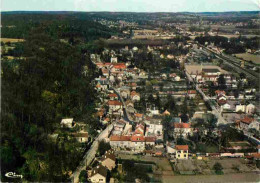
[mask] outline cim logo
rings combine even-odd
[[[6,177],[13,178],[21,178],[21,180],[23,176],[22,175],[18,175],[14,172],[9,172],[5,174]]]

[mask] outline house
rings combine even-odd
[[[121,90],[120,93],[123,98],[127,99],[130,95],[130,91],[128,90]]]
[[[163,126],[160,119],[152,118],[151,119],[147,119],[145,120],[146,128],[146,136],[154,136],[158,139],[163,139]]]
[[[78,141],[78,142],[83,143],[88,142],[88,133],[86,132],[80,132],[78,133],[73,133],[70,135]]]
[[[146,145],[154,146],[155,144],[156,138],[154,137],[147,137],[140,134],[137,134],[137,132],[131,136],[123,135],[119,136],[111,135],[109,141],[110,139],[110,144],[112,148],[117,149],[121,148],[122,149],[132,150],[137,152],[141,152],[145,150],[145,145]]]
[[[174,126],[175,123],[181,123],[181,118],[179,117],[173,117],[170,122],[170,125],[173,126]]]
[[[134,103],[130,100],[127,100],[125,103],[126,107],[134,107]]]
[[[169,116],[170,114],[170,113],[167,109],[161,114],[164,116]]]
[[[93,183],[106,183],[107,181],[107,170],[108,172],[107,168],[102,165],[99,165],[97,166],[90,171],[89,175],[88,180]]]
[[[109,170],[111,171],[111,170],[115,168],[116,164],[116,157],[114,153],[114,150],[110,149],[110,150],[105,152],[105,153],[101,158],[100,163]]]
[[[239,104],[240,105],[236,105],[236,110],[234,111],[239,112],[245,112],[246,106],[247,105],[243,105]]]
[[[173,79],[176,81],[180,81],[181,77],[180,79],[180,76],[177,76]]]
[[[111,61],[110,59],[111,63],[117,63],[118,60],[117,57],[111,57]]]
[[[239,126],[241,130],[248,130],[249,129],[249,125],[254,121],[254,118],[253,118],[246,116],[244,118],[238,121],[239,122]]]
[[[195,98],[195,97],[197,93],[197,91],[195,90],[188,90],[188,92],[187,93],[190,98]]]
[[[174,136],[176,137],[183,136],[185,138],[190,134],[192,134],[191,124],[189,123],[174,123]]]
[[[244,111],[248,114],[253,114],[255,111],[255,105],[252,104],[248,104],[246,107],[246,111]]]
[[[188,159],[188,152],[189,148],[188,145],[176,145],[175,147],[176,153],[175,158],[178,159]]]
[[[130,85],[128,86],[130,86],[132,90],[136,90],[137,84],[133,82],[128,84]]]
[[[108,101],[109,110],[114,111],[119,110],[117,109],[122,109],[122,104],[123,106],[122,102],[121,102],[117,100],[112,100]]]
[[[226,103],[223,105],[222,104],[222,108],[226,110],[229,110],[231,108],[230,104]]]
[[[124,136],[126,135],[118,136],[113,135],[111,136],[110,137],[110,146],[113,148],[130,148],[131,146],[131,136]]]
[[[75,126],[75,121],[74,123],[73,118],[64,118],[66,119],[62,119],[60,125],[61,123],[61,127],[70,128],[76,127]]]
[[[215,93],[217,96],[223,95],[224,97],[226,94],[227,93],[223,90],[216,90]]]
[[[216,75],[218,76],[222,73],[218,70],[220,69],[214,68],[210,69],[212,68],[202,68],[202,73],[205,75],[216,76]]]
[[[173,142],[167,142],[166,145],[166,150],[168,154],[173,155],[175,154],[176,150],[175,151],[175,146]]]
[[[113,93],[111,93],[107,96],[111,99],[109,100],[118,100],[118,98],[117,94]]]
[[[121,116],[123,115],[123,106],[122,102],[121,102],[117,100],[110,100],[109,102],[108,100],[109,112],[110,115]]]
[[[138,151],[143,151],[145,148],[145,137],[140,135],[133,135],[131,138],[131,143],[132,141],[131,146],[131,148]]]
[[[145,145],[155,146],[156,137],[151,137],[153,136],[149,137],[145,137]]]
[[[132,91],[130,95],[132,101],[137,102],[135,101],[140,101],[140,94],[134,91]]]
[[[137,113],[134,114],[135,117],[135,121],[139,122],[143,120],[143,114]]]
[[[149,108],[149,107],[146,109],[148,113],[149,111],[151,116],[155,115],[159,115],[160,114],[159,110],[155,107]]]

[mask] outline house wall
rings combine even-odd
[[[188,159],[188,151],[180,150],[176,150],[176,159]]]
[[[92,182],[95,183],[106,183],[106,177],[103,176],[99,174],[97,174],[88,179]]]
[[[110,171],[115,168],[115,161],[112,160],[108,158],[106,159],[105,160],[101,162],[101,164],[109,169]]]

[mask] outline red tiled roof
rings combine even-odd
[[[114,68],[119,69],[126,69],[126,65],[123,63],[116,63],[118,64],[113,64]]]
[[[145,137],[143,136],[132,136],[131,139],[132,142],[144,142],[145,141]]]
[[[133,87],[136,87],[138,85],[135,83],[130,83],[129,85]]]
[[[176,145],[175,148],[177,150],[188,150],[189,149],[188,145]]]
[[[174,123],[174,128],[190,128],[191,124],[190,126],[190,123]]]
[[[118,96],[114,93],[112,93],[107,96],[111,97],[116,97]]]
[[[218,99],[218,104],[223,105],[227,103],[227,101],[223,99],[219,100]]]
[[[241,118],[241,122],[249,124],[252,123],[252,122],[254,119],[247,116],[245,116],[242,120]]]
[[[118,136],[114,135],[110,137],[110,141],[131,141],[131,136]]]
[[[143,117],[143,114],[137,113],[135,113],[135,116],[141,118]]]
[[[260,158],[260,153],[256,153],[252,154],[253,157],[256,158]]]
[[[140,96],[140,94],[134,91],[132,91],[130,95],[133,96],[137,95]]]
[[[111,99],[109,102],[108,100],[108,105],[122,105],[122,103],[121,102],[117,100],[113,100],[113,102]]]
[[[145,137],[145,141],[148,142],[155,142],[156,138],[154,137]]]
[[[222,90],[216,90],[215,92],[218,96],[220,94],[224,94],[225,96],[226,92]]]
[[[188,94],[196,94],[197,93],[196,90],[188,90]]]

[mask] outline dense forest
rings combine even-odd
[[[98,76],[98,71],[90,60],[89,55],[95,48],[96,39],[109,37],[112,31],[95,22],[73,17],[63,17],[63,15],[36,14],[30,15],[9,14],[2,16],[3,27],[2,32],[2,37],[21,38],[26,40],[22,43],[16,44],[14,59],[8,59],[4,57],[1,58],[2,68],[1,74],[2,80],[1,141],[1,175],[7,172],[14,172],[23,176],[23,180],[30,181],[37,181],[60,182],[68,181],[69,175],[77,166],[82,157],[83,151],[82,144],[75,142],[75,139],[71,139],[63,132],[58,132],[60,137],[58,141],[51,140],[48,135],[59,129],[61,119],[65,117],[73,117],[75,121],[80,121],[88,125],[92,131],[88,134],[96,133],[96,130],[100,128],[93,115],[97,96],[91,81]],[[4,176],[2,176],[1,181],[10,181]],[[66,38],[66,42],[60,40]],[[12,26],[7,29],[7,25]]]

